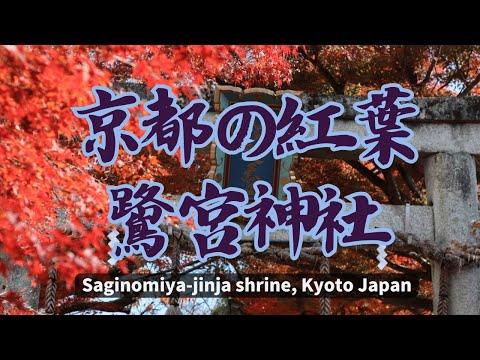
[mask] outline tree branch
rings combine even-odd
[[[386,181],[387,187],[387,195],[389,198],[392,204],[399,205],[403,204],[402,196],[398,188],[398,186],[392,172],[391,168],[390,168],[382,170]]]
[[[422,193],[420,189],[417,186],[415,182],[412,177],[407,170],[403,165],[399,163],[399,164],[396,165],[396,167],[410,189],[420,200],[422,197]]]
[[[417,76],[415,72],[415,68],[412,59],[411,53],[411,49],[409,45],[405,45],[403,49],[403,65],[408,81],[411,85],[416,86],[418,85],[418,81]]]
[[[437,60],[435,54],[430,65],[423,80],[418,84],[418,86],[423,88],[428,82],[435,67]]]
[[[386,181],[385,181],[376,175],[370,170],[360,162],[356,160],[352,161],[347,161],[348,164],[366,178],[374,185],[378,187],[380,189],[387,195],[388,195],[387,185]]]
[[[463,97],[469,94],[475,87],[480,81],[480,73],[478,73],[475,79],[463,90],[458,94],[458,97]]]
[[[310,62],[313,65],[315,65],[315,59],[312,58],[307,52],[304,46],[300,46],[299,45],[298,50],[306,60]]]
[[[299,53],[316,68],[319,73],[325,78],[331,87],[332,87],[336,94],[340,95],[344,95],[345,91],[345,81],[341,82],[337,81],[333,75],[323,66],[319,60],[319,56],[316,56],[315,59],[307,53],[306,49],[302,46],[299,46],[298,49]]]
[[[63,315],[74,312],[80,311],[93,310],[107,312],[122,312],[128,314],[130,313],[130,306],[137,300],[132,297],[125,297],[112,301],[108,302],[96,301],[87,301],[75,303],[70,305],[66,305],[61,307],[57,310],[58,315]]]
[[[455,78],[455,76],[451,75],[453,76],[450,76],[446,79],[445,80],[446,82],[440,87],[436,90],[438,92],[449,85]]]

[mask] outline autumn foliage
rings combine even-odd
[[[89,47],[83,46],[2,46],[0,50],[0,165],[0,229],[1,251],[9,257],[10,263],[25,266],[34,279],[42,283],[46,281],[46,267],[53,259],[65,283],[70,284],[77,273],[107,271],[105,261],[108,250],[104,237],[109,226],[106,218],[108,207],[105,185],[111,183],[135,182],[141,179],[155,180],[169,178],[169,192],[189,188],[185,181],[195,182],[184,169],[171,174],[172,160],[166,159],[165,166],[160,163],[162,154],[145,151],[134,158],[122,152],[115,165],[106,169],[96,165],[94,159],[87,159],[81,153],[81,142],[88,132],[87,123],[73,115],[69,107],[91,104],[94,100],[90,89],[95,85],[112,86],[112,79],[130,77],[144,79],[149,86],[158,83],[169,84],[177,93],[191,98],[203,83],[221,73],[224,80],[247,84],[252,81],[259,81],[277,86],[290,79],[291,70],[284,57],[291,49],[287,47],[259,47],[252,49],[236,46],[163,46],[147,48],[142,46]],[[0,273],[6,276],[9,264],[0,260]],[[3,298],[12,303],[16,298],[7,293]],[[278,62],[277,70],[270,72],[272,62]],[[241,72],[232,70],[238,62]],[[129,121],[135,132],[135,121]]]

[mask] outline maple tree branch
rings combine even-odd
[[[376,175],[364,165],[360,162],[356,160],[352,160],[354,161],[346,161],[348,165],[349,165],[356,170],[367,179],[374,185],[378,187],[380,189],[387,195],[387,182]]]
[[[344,95],[345,93],[345,82],[339,83],[327,69],[317,60],[315,64],[317,69],[320,73],[323,77],[324,76],[332,87],[336,94],[340,95]]]
[[[438,92],[449,85],[455,78],[455,77],[456,76],[452,75],[450,76],[444,80],[446,82],[436,90]]]
[[[312,58],[307,52],[304,46],[300,46],[299,45],[298,50],[306,60],[307,60],[314,65],[315,65],[315,59]]]
[[[455,73],[458,78],[465,83],[466,83],[466,75],[463,70],[458,61],[458,56],[459,55],[455,56],[454,60],[456,72]]]
[[[420,200],[422,197],[422,193],[420,189],[417,186],[415,182],[412,177],[407,170],[403,165],[399,163],[399,164],[396,165],[396,167],[410,189]]]
[[[153,305],[155,301],[154,299],[153,301],[151,301],[149,305],[145,307],[145,308],[140,314],[140,315],[144,315],[147,312],[151,310],[151,308]]]
[[[428,82],[435,67],[437,61],[435,57],[435,55],[429,67],[423,80],[418,84],[417,85],[421,87],[424,87]]]
[[[299,46],[298,49],[299,53],[316,68],[319,73],[323,76],[334,90],[336,94],[340,95],[344,95],[345,91],[345,82],[338,82],[330,72],[320,63],[318,55],[314,58],[308,54],[303,46]]]
[[[240,270],[238,266],[238,261],[237,261],[234,259],[233,259],[229,261],[229,264],[234,268],[235,272],[239,277],[239,279],[243,280],[243,274]]]
[[[349,165],[359,172],[373,184],[383,191],[388,197],[393,204],[403,204],[402,197],[394,178],[390,170],[382,170],[386,180],[383,180],[375,174],[369,169],[359,161],[346,161]]]
[[[475,87],[480,81],[480,73],[478,73],[474,80],[463,90],[458,94],[458,97],[463,97],[469,94]]]
[[[85,301],[72,304],[61,307],[57,310],[57,315],[63,315],[74,312],[91,310],[107,312],[122,312],[128,314],[130,313],[130,306],[135,303],[136,299],[132,297],[125,297],[112,301],[108,302],[98,301]]]
[[[415,68],[412,61],[411,55],[410,46],[406,45],[408,46],[404,46],[403,51],[403,61],[404,69],[406,70],[406,74],[409,83],[415,86],[418,85],[418,81],[417,76],[415,73]]]
[[[135,63],[129,60],[117,55],[114,55],[113,58],[118,61],[129,66],[133,68],[135,67]]]
[[[386,181],[387,187],[387,194],[391,202],[395,205],[399,205],[404,204],[404,202],[402,198],[402,194],[401,194],[395,179],[392,172],[391,168],[387,168],[389,169],[383,169],[382,171],[384,175]]]
[[[179,275],[184,275],[201,268],[212,263],[212,262],[217,259],[213,258],[209,260],[193,267],[180,273]],[[200,261],[195,261],[191,263],[196,263]]]

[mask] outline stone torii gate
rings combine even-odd
[[[404,123],[414,132],[414,137],[410,141],[418,150],[420,158],[424,160],[424,167],[428,206],[394,205],[382,205],[382,213],[371,222],[372,226],[389,228],[396,233],[401,233],[424,242],[432,242],[440,247],[448,247],[452,240],[462,243],[480,243],[480,235],[478,231],[479,208],[477,190],[476,156],[480,156],[480,97],[453,98],[449,97],[438,97],[434,98],[417,98],[411,101],[419,106],[421,112],[415,118],[403,119]],[[448,314],[480,314],[480,267],[476,264],[472,264],[448,273]],[[339,102],[345,106],[345,114],[340,118],[335,119],[334,130],[355,132],[363,137],[366,133],[365,128],[354,121],[353,103],[365,99],[361,97],[333,96],[320,96],[313,94],[302,94],[304,109],[309,111],[330,101]],[[275,92],[265,89],[254,88],[245,90],[230,86],[218,86],[215,99],[215,112],[208,112],[206,119],[214,122],[220,109],[218,94],[238,99],[244,97],[251,101],[252,95],[266,95],[280,98],[284,91]],[[301,156],[314,158],[356,160],[363,149],[359,148],[356,152],[346,151],[332,152],[327,149],[313,150]],[[432,277],[434,297],[434,310],[436,313],[439,301],[441,265],[438,261],[432,260]],[[270,235],[270,241],[279,243],[288,241],[287,231],[278,231]],[[250,237],[245,237],[243,241],[252,241]],[[313,241],[307,238],[305,242]]]

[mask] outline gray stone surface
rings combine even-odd
[[[474,121],[480,121],[480,97],[476,96],[468,97],[434,97],[414,98],[411,102],[417,104],[420,109],[420,113],[415,117],[411,119],[407,119],[406,122],[410,121],[421,120],[438,122],[449,121],[453,122]],[[366,97],[337,95],[335,96],[323,96],[320,94],[308,93],[304,93],[302,97],[305,110],[311,110],[328,102],[333,101],[341,103],[345,108],[345,112],[344,117],[353,118],[356,114],[353,108],[353,103],[366,99]]]
[[[433,225],[433,208],[429,206],[410,206],[410,211],[408,223],[409,227],[406,231],[421,240],[432,240],[434,236]],[[372,220],[371,225],[373,227],[383,227],[390,228],[392,231],[404,233],[406,229],[405,224],[407,215],[406,210],[406,206],[402,205],[393,205],[381,204],[382,212],[377,217]]]
[[[39,298],[39,294],[40,290],[39,286],[35,287],[32,286],[31,279],[28,277],[27,272],[24,268],[17,266],[13,266],[12,270],[9,271],[8,276],[8,280],[0,275],[0,293],[4,291],[9,290],[21,292],[22,296],[26,302],[29,307],[33,309],[38,309]],[[0,261],[4,262],[8,262],[8,258],[0,252]]]
[[[476,188],[476,171],[474,159],[471,155],[463,153],[448,154],[444,153],[439,153],[428,158],[425,165],[425,170],[428,202],[433,203],[435,231],[434,242],[447,245],[453,240],[461,242],[476,242],[480,241],[476,232],[472,231],[472,221],[477,220],[479,215]],[[449,272],[449,296],[448,308],[449,314],[480,314],[480,269],[476,264],[458,270]],[[432,277],[434,293],[434,308],[436,309],[438,302],[440,271],[440,263],[434,262],[432,266]]]

